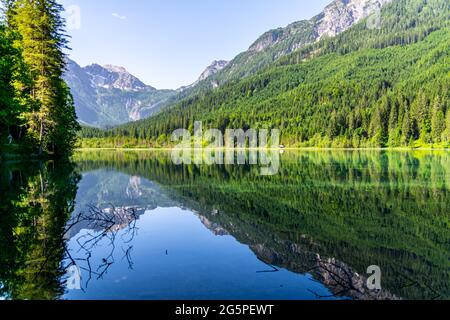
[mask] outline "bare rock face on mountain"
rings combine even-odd
[[[317,20],[315,28],[319,39],[326,36],[332,37],[348,29],[356,23],[373,14],[384,5],[392,1],[393,0],[338,0],[333,2],[328,6],[325,9],[320,15],[314,18]]]
[[[214,78],[208,83],[215,83],[221,85],[229,80],[244,77],[253,74],[274,62],[281,57],[289,54],[298,49],[313,43],[324,37],[332,37],[347,30],[354,25],[364,19],[374,14],[392,0],[334,0],[331,4],[326,7],[323,12],[309,20],[298,21],[291,24],[284,28],[280,28],[268,31],[261,36],[250,46],[248,50],[240,54],[223,68],[224,69],[209,77]]]
[[[187,86],[180,87],[180,88],[176,91],[180,93],[187,92],[192,89],[194,89],[197,85],[205,80],[206,80],[213,76],[222,70],[228,65],[229,61],[221,60],[215,60],[214,62],[205,69],[197,80],[193,83]],[[209,81],[209,86],[213,88],[217,87],[215,81],[211,81],[210,83]]]
[[[76,110],[79,120],[82,124],[100,127],[119,125],[127,122],[136,121],[147,117],[158,111],[165,102],[177,92],[170,90],[158,90],[145,84],[136,77],[129,73],[125,68],[111,65],[101,66],[97,64],[93,64],[83,68],[73,61],[68,60],[68,70],[65,75],[65,79],[70,87],[75,102]]]
[[[77,114],[80,122],[85,125],[99,127],[109,127],[143,119],[152,115],[169,104],[171,98],[189,88],[193,87],[201,81],[206,79],[220,71],[229,63],[223,60],[215,61],[201,74],[199,80],[192,85],[175,90],[159,90],[147,85],[122,67],[110,65],[101,66],[97,64],[82,67],[72,60],[68,60],[68,70],[64,75],[74,97]]]
[[[215,74],[224,68],[225,68],[228,63],[228,61],[220,60],[218,61],[213,61],[213,63],[209,66],[206,69],[200,76],[198,80],[198,81],[202,81]]]
[[[142,90],[148,87],[144,83],[134,76],[129,73],[125,68],[111,65],[101,66],[97,64],[93,64],[84,68],[85,70],[92,78],[93,85],[97,87],[102,87],[107,89],[114,88],[123,90],[128,91],[137,91]]]
[[[273,30],[267,32],[258,39],[248,50],[252,52],[261,52],[296,35],[303,33],[312,32],[310,36],[306,38],[304,43],[293,40],[292,44],[285,53],[289,53],[297,48],[302,44],[307,44],[316,41],[325,36],[333,37],[347,30],[355,24],[373,14],[384,5],[393,0],[335,0],[323,10],[324,11],[310,20],[296,22],[289,25],[285,28],[280,28]]]
[[[311,21],[300,21],[291,24],[284,28],[280,28],[268,31],[255,41],[249,48],[248,52],[255,53],[260,53],[265,51],[273,47],[278,44],[290,39],[291,43],[282,50],[286,54],[293,51],[300,44],[304,44],[311,43],[315,37],[309,36],[303,41],[299,39],[297,40],[294,39],[295,35],[307,35],[311,33],[313,24]]]
[[[145,84],[122,67],[109,65],[103,66],[95,64],[83,68],[70,60],[68,64],[68,71],[65,76],[74,97],[77,113],[81,123],[101,127],[117,125],[146,118],[153,115],[160,110],[200,91],[213,89],[218,87],[230,80],[242,78],[254,74],[272,63],[281,57],[289,54],[298,49],[313,43],[324,37],[331,37],[345,31],[357,23],[375,13],[383,6],[393,0],[334,0],[323,12],[311,19],[292,23],[286,27],[272,30],[265,33],[252,44],[247,51],[240,54],[230,62],[221,60],[215,61],[202,73],[197,81],[190,85],[174,90],[158,90]]]

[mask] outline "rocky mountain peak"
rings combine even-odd
[[[198,82],[202,81],[215,74],[221,70],[226,67],[229,62],[224,60],[216,60],[212,62],[210,66],[208,66],[205,70],[200,76],[197,82]]]
[[[325,36],[335,36],[340,33],[345,31],[363,19],[369,16],[386,4],[393,0],[335,0],[325,8],[324,11],[310,20],[299,21],[291,24],[284,28],[273,29],[265,33],[249,47],[249,52],[258,53],[270,48],[288,39],[297,34],[308,32],[309,29],[314,33],[309,42],[313,42],[318,40]],[[283,54],[289,53],[305,43],[292,43],[289,50]]]
[[[93,64],[84,68],[84,70],[91,76],[92,80],[91,82],[94,87],[100,87],[108,89],[114,88],[126,91],[140,91],[149,87],[141,81],[136,77],[130,74],[125,68],[117,66],[109,65],[101,66],[97,64]]]
[[[323,13],[322,13],[313,19],[316,20],[316,31],[319,39],[325,36],[332,37],[348,29],[355,24],[365,18],[366,18],[378,10],[386,4],[393,0],[335,0],[324,9]]]
[[[102,66],[98,64],[93,64],[86,67],[82,67],[72,60],[68,59],[67,64],[67,72],[63,75],[70,88],[75,101],[76,111],[80,122],[86,125],[93,126],[110,126],[122,124],[131,121],[135,121],[149,116],[160,109],[161,105],[164,103],[177,92],[170,90],[158,90],[150,86],[146,85],[136,77],[130,74],[125,68],[111,65]]]
[[[103,66],[103,68],[104,68],[111,72],[116,73],[124,73],[129,74],[129,72],[124,67],[118,66],[108,64]]]
[[[267,48],[278,42],[281,37],[282,37],[283,33],[283,28],[279,28],[277,29],[271,30],[265,33],[254,43],[249,47],[249,51],[257,52],[261,52],[263,51]]]

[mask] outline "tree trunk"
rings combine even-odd
[[[40,125],[40,130],[39,147],[39,155],[42,155],[43,149],[43,144],[42,142],[43,138],[44,124],[42,119],[41,118]]]

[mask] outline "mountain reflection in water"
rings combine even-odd
[[[0,235],[1,251],[0,296],[12,299],[211,299],[319,299],[334,298],[369,299],[449,299],[449,280],[450,156],[448,152],[380,152],[376,151],[288,152],[281,157],[280,172],[274,176],[261,176],[257,167],[246,165],[239,166],[173,165],[169,154],[162,152],[102,152],[77,152],[73,164],[37,163],[10,163],[2,165]],[[382,291],[367,290],[367,266],[378,265],[382,271]],[[75,266],[81,274],[80,290],[68,290],[67,280],[72,281],[66,270]]]

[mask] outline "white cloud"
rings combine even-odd
[[[117,13],[113,13],[112,16],[118,19],[122,20],[126,20],[128,18],[125,16],[123,16]]]

